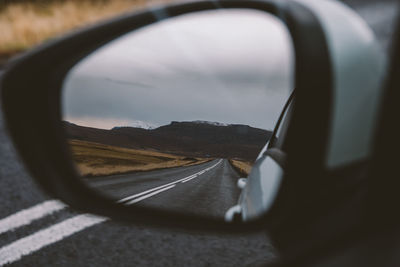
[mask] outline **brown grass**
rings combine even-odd
[[[86,177],[93,176],[101,176],[117,174],[140,171],[148,171],[152,170],[200,164],[211,160],[212,159],[194,158],[190,158],[154,151],[123,148],[85,141],[75,140],[70,140],[69,142],[73,154],[73,158],[81,175]]]
[[[242,177],[247,177],[249,174],[251,170],[253,164],[250,162],[245,161],[235,160],[230,159],[229,161],[232,166],[237,170]]]
[[[170,2],[167,0],[161,1],[141,0],[68,0],[70,1],[14,2],[10,1],[6,4],[0,4],[0,56],[24,50],[32,46],[71,30],[109,18],[121,13],[128,12],[134,9],[139,9],[158,2]]]

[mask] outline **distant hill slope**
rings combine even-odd
[[[203,157],[234,158],[250,161],[254,161],[260,151],[269,139],[272,133],[271,131],[255,128],[245,125],[234,124],[230,125],[220,125],[212,123],[196,121],[194,122],[172,122],[171,124],[159,127],[155,129],[146,129],[131,127],[118,127],[108,130],[87,127],[76,125],[68,122],[64,122],[68,138],[100,143],[110,145],[129,148],[142,149],[149,149],[181,155],[197,157]]]

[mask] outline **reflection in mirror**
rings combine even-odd
[[[247,177],[256,158],[267,142],[276,121],[292,88],[293,55],[290,38],[286,28],[278,19],[264,12],[244,9],[207,11],[184,15],[159,22],[129,33],[105,45],[78,63],[67,75],[63,85],[63,119],[73,159],[82,178],[89,186],[125,205],[144,205],[163,209],[223,218],[226,211],[238,202],[240,190],[236,183],[240,177]]]

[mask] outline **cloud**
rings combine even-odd
[[[272,128],[292,88],[293,68],[293,54],[289,34],[281,22],[264,12],[245,10],[200,12],[175,18],[159,23],[154,24],[124,36],[108,44],[88,57],[71,70],[64,84],[63,101],[64,116],[77,118],[81,117],[91,118],[95,121],[110,118],[122,120],[138,120],[157,125],[167,124],[171,121],[205,120],[226,123],[240,123],[268,129]]]

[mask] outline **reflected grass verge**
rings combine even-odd
[[[113,146],[97,143],[71,139],[69,143],[72,152],[72,156],[78,170],[82,176],[87,177],[105,176],[135,172],[150,171],[154,170],[178,167],[195,165],[207,162],[214,159],[208,158],[197,158],[181,156],[150,150],[132,149]]]
[[[249,174],[251,170],[253,164],[250,162],[239,160],[234,159],[230,159],[229,161],[230,163],[237,172],[243,177],[248,177]]]

